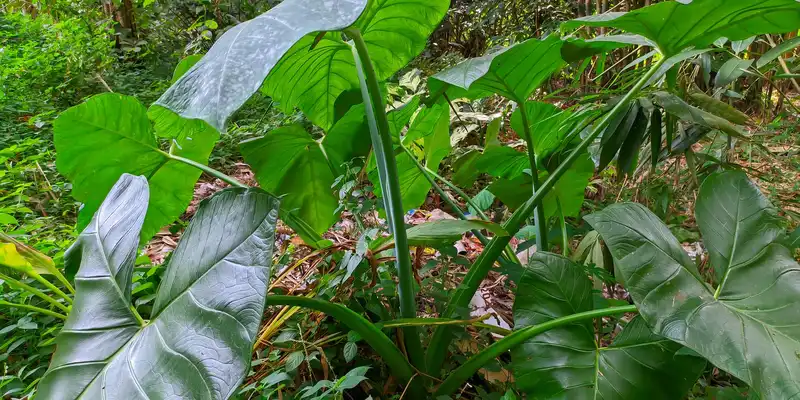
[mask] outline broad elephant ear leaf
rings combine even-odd
[[[440,164],[450,153],[450,110],[448,105],[442,101],[429,107],[422,108],[411,123],[406,135],[402,140],[404,145],[410,148],[413,156],[399,149],[396,158],[402,203],[406,211],[416,208],[423,204],[432,186],[418,166],[417,162],[430,170],[438,171]],[[379,173],[374,156],[370,160],[368,177],[374,184],[376,195],[383,196],[379,183]],[[393,113],[398,113],[398,118],[404,118],[402,109]]]
[[[111,93],[106,93],[92,97],[84,103],[66,110],[54,122],[54,140],[57,151],[57,168],[73,185],[72,195],[84,204],[79,217],[79,229],[85,227],[111,188],[123,173],[147,176],[149,181],[152,197],[141,234],[143,240],[148,240],[162,227],[175,221],[186,209],[192,198],[194,185],[201,173],[198,169],[168,158],[166,153],[160,150],[158,141],[153,133],[147,111],[135,98]],[[215,130],[202,121],[191,121],[181,118],[167,109],[156,108],[151,111],[150,117],[155,119],[155,128],[159,136],[173,138],[176,144],[174,154],[205,164],[219,136]]]
[[[513,349],[511,354],[515,380],[520,389],[536,398],[602,399],[682,399],[700,376],[706,363],[700,358],[678,354],[683,347],[653,333],[641,318],[636,317],[619,333],[610,346],[605,347],[597,343],[592,320],[582,320],[543,333]],[[582,268],[566,258],[548,253],[535,253],[519,281],[514,306],[515,330],[542,323],[579,312],[591,311],[593,307],[592,283]]]
[[[338,33],[329,33],[320,39],[314,34],[308,34],[292,46],[266,79],[263,88],[264,93],[273,98],[285,111],[297,107],[314,123],[327,131],[335,122],[335,103],[342,93],[359,87],[351,45],[345,42]],[[430,1],[426,0],[375,0],[369,2],[369,6],[353,25],[360,30],[373,60],[376,73],[380,80],[388,79],[424,50],[428,38],[445,15],[449,7],[449,0]]]
[[[741,172],[727,172],[707,178],[703,185],[696,205],[698,223],[708,245],[712,266],[722,277],[715,290],[701,279],[694,265],[665,225],[645,207],[637,204],[618,204],[585,218],[601,234],[611,251],[618,269],[624,276],[628,289],[642,316],[655,332],[697,352],[719,367],[747,383],[765,399],[787,399],[800,393],[800,357],[800,315],[795,307],[787,307],[785,302],[800,298],[800,267],[780,241],[782,235],[776,235],[776,212],[754,185]]]
[[[265,190],[278,196],[283,196],[282,205],[284,212],[294,212],[301,219],[307,222],[317,234],[323,234],[337,219],[338,198],[334,196],[332,188],[335,177],[334,172],[321,144],[313,139],[301,125],[290,125],[269,132],[265,136],[243,142],[240,146],[242,154],[246,162],[251,165],[261,186]]]
[[[551,104],[541,102],[529,101],[524,104],[527,109],[530,132],[532,133],[532,140],[536,156],[541,159],[545,158],[562,144],[562,140],[569,134],[570,125],[566,124],[572,115],[571,111],[565,111]],[[524,137],[525,131],[520,107],[512,114],[511,121],[512,127],[520,137]]]
[[[438,73],[429,79],[430,93],[447,93],[451,98],[466,97],[472,99],[478,99],[494,94],[498,94],[515,101],[519,104],[523,104],[533,92],[554,73],[561,69],[566,64],[560,53],[564,42],[554,34],[544,40],[530,39],[514,46],[496,49],[484,56],[466,60],[451,68]]]
[[[287,0],[256,18],[237,25],[223,34],[202,59],[177,80],[156,103],[170,109],[187,119],[202,119],[219,131],[224,132],[226,119],[256,92],[281,58],[297,43],[313,32],[341,30],[353,24],[367,7],[368,0],[334,0],[322,2],[315,0]]]
[[[572,29],[585,26],[614,28],[643,36],[656,43],[662,53],[668,57],[675,55],[688,47],[703,48],[722,37],[735,41],[766,33],[779,33],[795,31],[800,24],[800,4],[795,0],[695,0],[690,2],[684,1],[673,1],[661,3],[629,12],[613,12],[590,16],[569,21],[562,25],[562,29]]]
[[[260,322],[265,302],[279,200],[257,189],[228,189],[203,202],[174,253],[158,292],[152,317],[146,324],[138,320],[132,309],[130,294],[139,233],[145,217],[148,195],[147,179],[125,174],[115,186],[69,253],[68,262],[80,262],[80,268],[75,280],[77,289],[73,309],[57,339],[58,346],[49,368],[38,386],[38,397],[55,400],[82,398],[119,398],[134,399],[157,398],[227,399],[236,392],[250,365],[250,354]]]

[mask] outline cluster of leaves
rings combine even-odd
[[[89,26],[81,18],[69,18],[56,21],[46,14],[35,19],[25,14],[9,13],[0,16],[0,44],[3,50],[0,54],[0,101],[4,113],[14,111],[40,112],[58,110],[65,105],[70,105],[91,92],[86,92],[85,81],[96,81],[94,75],[108,66],[111,61],[111,50],[112,42],[107,25]]]

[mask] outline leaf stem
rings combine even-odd
[[[169,159],[175,160],[194,167],[208,174],[229,184],[234,187],[243,188],[249,188],[249,186],[241,182],[236,179],[208,166],[190,159],[179,156],[158,150],[161,154]]]
[[[446,179],[440,176],[434,171],[421,164],[413,153],[408,148],[401,144],[402,148],[413,161],[422,174],[461,220],[468,220],[467,216],[459,206],[453,202],[450,198],[436,182],[434,177],[438,179],[455,191],[464,199],[467,204],[473,208],[481,219],[485,221],[490,221],[487,215],[480,210],[480,209],[465,192]],[[509,245],[505,250],[505,256],[508,261],[517,264],[522,264]],[[489,239],[478,230],[471,231],[484,246],[488,243]]]
[[[318,299],[297,296],[267,295],[267,305],[297,306],[322,312],[332,317],[345,325],[350,329],[357,332],[381,357],[391,369],[394,376],[404,383],[410,382],[416,372],[406,359],[398,348],[380,329],[357,313],[342,305],[333,303]],[[425,398],[424,390],[420,384],[414,384],[411,390],[417,390],[420,397],[414,398]]]
[[[0,274],[0,278],[11,286],[14,286],[18,288],[26,291],[50,303],[68,314],[70,310],[68,307],[49,296],[39,290],[20,281],[4,274]]]
[[[400,305],[400,313],[403,318],[416,318],[417,308],[414,290],[414,277],[404,221],[404,209],[402,203],[399,179],[390,129],[385,110],[384,99],[380,90],[378,78],[371,60],[366,43],[358,29],[352,26],[345,31],[354,42],[354,57],[361,86],[363,98],[369,121],[372,142],[382,184],[383,198],[390,230],[395,239],[395,251],[398,279],[398,293]],[[413,365],[424,371],[424,353],[419,335],[415,327],[408,327],[403,329],[405,345]]]
[[[535,195],[539,184],[537,164],[535,151],[533,143],[533,139],[526,102],[518,103],[520,110],[520,114],[522,118],[523,128],[525,138],[527,146],[527,152],[530,164],[532,181],[532,195]],[[534,210],[534,223],[536,227],[537,233],[535,240],[538,251],[548,251],[547,228],[547,223],[543,207],[540,203]]]
[[[531,214],[544,197],[567,171],[575,161],[579,159],[612,119],[625,109],[651,78],[668,59],[663,58],[650,68],[621,100],[595,126],[593,130],[573,151],[548,178],[531,198],[524,205],[519,208],[503,226],[510,236],[504,237],[494,237],[468,271],[462,282],[451,296],[442,317],[448,317],[453,316],[456,310],[468,307],[469,302],[489,272],[505,246],[509,243],[511,237],[518,232],[522,224]],[[438,376],[452,338],[450,327],[442,326],[435,331],[431,341],[426,359],[429,375]]]
[[[34,306],[23,304],[7,302],[7,301],[0,300],[0,305],[17,308],[23,309],[39,313],[61,319],[66,321],[67,317],[65,315],[45,309]]]
[[[73,299],[68,295],[61,290],[46,279],[37,273],[33,273],[29,275],[36,280],[62,298],[68,303],[71,304],[73,303]]]
[[[469,359],[449,375],[437,389],[434,396],[446,396],[459,388],[463,383],[477,372],[482,366],[513,348],[542,333],[565,325],[584,320],[626,313],[637,312],[636,306],[630,305],[582,312],[551,320],[547,322],[518,330],[491,345]]]

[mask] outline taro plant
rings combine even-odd
[[[796,266],[779,243],[775,212],[742,174],[713,175],[703,184],[697,212],[720,278],[715,290],[705,283],[661,223],[640,206],[618,205],[587,218],[609,247],[636,304],[612,307],[593,302],[592,283],[583,268],[549,252],[545,229],[551,215],[577,212],[593,168],[588,149],[600,139],[602,167],[616,159],[619,167],[629,173],[646,135],[651,135],[653,158],[662,147],[661,111],[648,104],[645,94],[670,114],[705,128],[738,134],[740,127],[686,104],[669,89],[670,70],[724,36],[732,40],[796,29],[800,20],[800,3],[794,0],[664,2],[626,14],[612,13],[568,22],[563,30],[588,25],[624,30],[629,33],[586,40],[555,35],[502,48],[438,74],[428,80],[429,95],[387,112],[384,83],[423,50],[427,39],[447,11],[449,0],[285,0],[266,14],[232,28],[196,64],[186,63],[172,86],[149,111],[132,99],[114,94],[100,95],[64,113],[55,123],[60,169],[75,182],[75,197],[85,202],[84,220],[94,215],[69,257],[69,265],[82,264],[76,276],[76,302],[60,338],[59,350],[40,388],[50,398],[74,398],[100,390],[117,396],[228,398],[247,370],[246,360],[264,304],[302,307],[326,313],[357,333],[383,360],[397,381],[414,398],[449,396],[486,364],[510,350],[519,388],[534,398],[639,398],[657,392],[661,398],[681,398],[709,362],[745,381],[764,398],[786,398],[797,394],[796,317],[790,310]],[[385,328],[346,306],[317,298],[267,294],[267,269],[275,212],[315,247],[327,245],[320,237],[337,219],[337,199],[330,188],[353,157],[367,157],[366,172],[377,186],[390,234],[397,284],[398,344]],[[466,161],[497,179],[490,190],[514,205],[515,212],[501,225],[478,221],[435,222],[406,230],[404,215],[441,183],[470,202],[464,191],[437,173],[441,162],[449,153],[450,98],[479,98],[498,93],[517,104],[510,122],[527,146],[524,153],[502,146],[489,134],[483,154]],[[461,314],[496,263],[519,263],[508,243],[533,216],[539,251],[522,270],[514,306],[515,330],[450,371],[442,371]],[[552,74],[593,54],[631,44],[655,47],[654,62],[622,96],[600,112],[558,109],[529,99]],[[172,259],[149,322],[129,308],[130,259],[138,243],[178,217],[201,170],[237,187],[204,202]],[[240,146],[267,195],[206,166],[211,148],[231,115],[259,90],[286,110],[299,109],[319,130],[309,132],[299,125],[284,126]],[[471,229],[487,244],[435,320],[417,317],[418,304],[409,246],[427,246],[452,240]],[[599,340],[593,320],[639,312],[610,344]],[[423,340],[419,326],[435,325],[430,340]],[[464,220],[467,215],[453,203],[453,210]],[[154,200],[146,207],[148,183]],[[99,350],[87,348],[96,341],[104,343]],[[765,234],[753,239],[746,229]],[[760,282],[756,290],[742,282]],[[667,123],[667,143],[674,138]]]
[[[78,264],[75,303],[57,339],[58,346],[48,370],[38,385],[38,398],[61,399],[118,397],[131,398],[173,397],[199,399],[227,398],[237,390],[248,369],[250,352],[254,342],[264,308],[279,200],[259,190],[235,188],[220,192],[202,204],[175,252],[156,298],[153,313],[146,322],[131,304],[131,279],[141,230],[148,210],[149,190],[146,178],[124,174],[113,187],[65,258],[67,266]]]

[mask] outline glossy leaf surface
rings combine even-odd
[[[684,1],[671,1],[657,4],[630,12],[612,12],[580,18],[563,24],[564,29],[572,29],[581,26],[606,27],[620,29],[629,33],[641,35],[653,41],[666,56],[672,56],[689,47],[700,48],[706,47],[719,38],[724,37],[736,41],[767,33],[782,33],[796,30],[800,23],[800,4],[795,0],[695,0],[690,2]]]
[[[277,214],[278,200],[259,190],[232,189],[224,191],[203,202],[172,257],[158,292],[151,321],[141,324],[133,313],[130,297],[139,233],[145,218],[149,193],[146,178],[123,175],[65,258],[66,263],[81,263],[75,281],[77,290],[73,308],[57,340],[58,346],[49,369],[39,384],[38,396],[47,399],[103,398],[138,399],[161,398],[224,399],[234,395],[250,366],[250,354],[260,322],[265,301]]]
[[[696,206],[698,224],[708,246],[712,266],[721,278],[715,289],[702,280],[694,264],[666,226],[650,211],[638,204],[617,204],[586,218],[603,237],[614,257],[617,268],[624,276],[627,287],[641,314],[655,332],[694,350],[722,369],[746,382],[765,399],[787,399],[800,394],[800,384],[796,379],[800,374],[800,315],[792,299],[800,299],[800,267],[778,239],[777,212],[742,172],[727,172],[709,177],[703,184]]]
[[[188,119],[202,119],[218,130],[224,132],[226,119],[258,90],[264,80],[284,55],[297,43],[313,32],[341,30],[353,24],[362,13],[367,5],[368,0],[333,0],[322,2],[315,0],[286,0],[258,17],[235,26],[220,37],[204,57],[185,74],[156,102]],[[310,43],[305,43],[307,50]]]
[[[265,81],[264,92],[278,102],[285,111],[297,107],[315,124],[326,130],[333,126],[335,101],[346,91],[359,88],[351,45],[343,41],[340,34],[331,32],[317,42],[317,34],[308,34],[297,42],[278,63]],[[429,36],[443,18],[449,6],[449,0],[434,1],[422,0],[371,0],[367,9],[354,24],[361,32],[374,64],[378,79],[385,81],[423,51]]]
[[[592,319],[581,320],[543,333],[512,350],[512,357],[515,380],[521,389],[536,399],[617,399],[621,400],[647,398],[658,399],[682,399],[703,371],[706,362],[700,358],[676,354],[683,346],[653,334],[642,319],[637,317],[633,319],[608,347],[603,347],[597,343]],[[514,307],[515,330],[543,323],[558,318],[593,309],[592,283],[582,268],[564,257],[548,253],[535,253],[518,284]]]
[[[170,159],[160,150],[146,110],[135,98],[111,93],[93,96],[84,103],[69,109],[61,114],[54,123],[54,139],[57,151],[57,166],[60,172],[73,183],[72,195],[84,204],[79,220],[79,229],[85,227],[111,188],[123,173],[147,176],[149,181],[152,197],[142,231],[142,238],[146,240],[153,236],[162,227],[173,222],[185,211],[192,198],[194,186],[201,173],[198,169]],[[219,136],[215,130],[203,122],[186,120],[165,109],[161,108],[151,111],[151,117],[155,118],[155,129],[162,136],[174,138],[177,144],[174,154],[205,164]]]
[[[564,42],[554,35],[543,40],[531,39],[511,47],[497,49],[484,56],[466,60],[451,68],[438,73],[429,79],[430,93],[445,92],[452,98],[466,97],[474,100],[494,94],[498,94],[520,103],[525,102],[534,90],[565,65],[561,55],[561,49]]]

